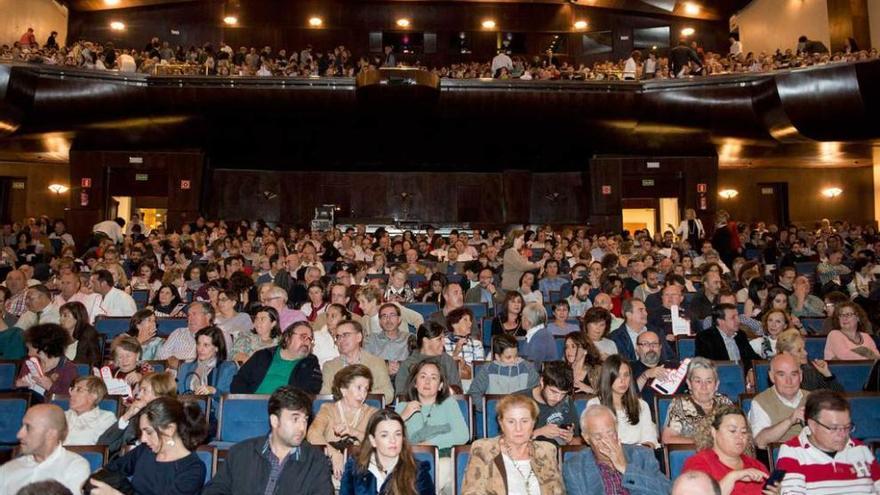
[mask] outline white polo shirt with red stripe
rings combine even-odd
[[[832,457],[809,441],[810,427],[804,427],[801,433],[781,446],[775,468],[786,472],[781,485],[781,495],[855,495],[880,493],[880,467],[869,447],[857,440],[850,439],[844,449]]]

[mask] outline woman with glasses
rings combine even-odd
[[[688,365],[686,380],[690,394],[682,396],[676,396],[672,401],[662,433],[662,440],[664,444],[683,444],[692,443],[695,436],[702,430],[707,429],[712,418],[712,413],[724,406],[732,405],[731,399],[722,394],[718,393],[719,380],[717,370],[714,363],[710,360],[702,357],[694,357]]]
[[[231,349],[234,341],[239,335],[249,332],[253,327],[253,322],[247,313],[237,311],[236,307],[238,303],[238,295],[232,288],[221,290],[218,295],[218,299],[217,312],[215,316],[215,325],[221,329],[226,339],[227,349]]]
[[[98,406],[107,394],[107,388],[101,379],[95,376],[89,375],[76,378],[70,389],[69,407],[65,414],[68,432],[63,445],[95,445],[103,432],[116,422],[116,416],[111,412],[102,410]]]
[[[838,304],[832,318],[833,330],[827,335],[824,356],[825,360],[855,360],[880,359],[880,353],[871,335],[867,332],[868,322],[863,310],[856,303],[848,301]]]

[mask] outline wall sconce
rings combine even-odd
[[[827,188],[821,191],[822,195],[828,198],[835,198],[842,194],[843,190],[838,187],[830,187],[832,188]]]
[[[681,35],[685,37],[687,37],[691,36],[695,33],[695,29],[691,27],[687,27],[681,30]]]
[[[317,28],[322,26],[323,22],[323,20],[319,17],[311,17],[308,21],[308,22],[311,27]]]
[[[737,196],[738,195],[738,191],[734,189],[726,189],[718,191],[719,196],[725,199],[731,199]]]
[[[481,24],[484,29],[493,29],[496,27],[496,23],[493,19],[488,19],[483,21],[482,22]]]
[[[235,25],[239,22],[238,21],[237,17],[229,15],[231,16],[228,16],[224,17],[223,22],[228,25]]]
[[[48,187],[49,190],[56,194],[61,194],[67,192],[69,189],[69,187],[61,184],[50,184]]]
[[[410,25],[410,20],[406,18],[399,18],[401,19],[397,19],[396,24],[398,27],[403,28],[408,28]]]
[[[121,31],[125,30],[126,26],[123,22],[118,21],[114,21],[110,23],[110,26],[111,30],[117,31]]]

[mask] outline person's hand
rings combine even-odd
[[[853,352],[867,359],[878,359],[878,355],[872,350],[863,346],[859,346],[852,349],[852,353]]]
[[[579,382],[575,384],[575,391],[577,392],[589,394],[595,394],[595,390],[590,386],[587,384],[583,382]]]
[[[815,359],[810,361],[812,366],[823,376],[826,378],[833,376],[829,368],[828,364],[825,360]]]
[[[550,438],[562,438],[562,433],[564,429],[553,423],[549,423],[544,426],[533,431],[533,438],[541,437]]]
[[[141,381],[142,377],[141,373],[133,372],[126,375],[125,380],[126,383],[131,386],[134,386]]]
[[[243,352],[239,352],[234,356],[233,360],[237,362],[242,363],[246,362],[248,360],[248,356],[247,354]]]
[[[37,376],[33,377],[33,381],[38,385],[48,391],[53,386],[54,382],[52,379],[45,375],[43,376]]]
[[[30,387],[32,383],[28,380],[28,375],[26,375],[17,379],[15,383],[16,388],[25,388]]]
[[[93,487],[90,493],[94,495],[123,495],[119,491],[115,489],[106,483],[95,479],[90,479],[89,482]]]
[[[802,406],[794,410],[789,417],[789,421],[793,424],[798,423],[804,423],[805,407]]]
[[[121,417],[122,420],[129,421],[144,407],[145,403],[142,399],[138,398],[127,408],[125,412]]]
[[[768,475],[761,470],[754,468],[741,469],[743,470],[732,471],[725,476],[722,480],[722,483],[728,482],[732,485],[738,481],[747,482],[760,482],[768,478]],[[724,493],[723,488],[721,493]]]
[[[466,340],[465,338],[461,338],[456,341],[453,351],[452,355],[453,357],[457,357],[461,355],[465,342],[466,344]]]
[[[401,416],[404,420],[408,420],[412,415],[421,410],[421,406],[420,402],[416,401],[411,401],[407,403],[407,404],[401,414]]]
[[[489,283],[486,287],[485,289],[492,295],[494,296],[496,294],[497,290],[494,284],[495,283]]]
[[[333,426],[333,430],[335,435],[340,438],[350,434],[348,425],[343,422],[342,423],[338,423]]]
[[[574,426],[570,426],[567,428],[561,428],[563,427],[558,428],[560,434],[556,438],[563,440],[564,444],[570,443],[574,436]]]
[[[342,456],[338,455],[331,455],[332,473],[333,477],[337,480],[341,480],[343,474],[344,468],[342,458]]]
[[[610,460],[615,469],[623,475],[626,471],[627,463],[622,446],[619,441],[615,442],[612,442],[606,438],[602,438],[602,439],[593,444],[593,448],[597,450],[603,455]]]
[[[781,490],[781,483],[775,483],[765,487],[762,491],[762,495],[779,495]]]
[[[393,360],[388,362],[388,366],[389,374],[391,375],[395,375],[399,370],[400,366],[400,362],[398,361],[393,361]]]
[[[146,329],[138,332],[138,339],[141,344],[143,344],[151,340],[155,336],[157,332],[155,328],[149,328],[151,329]]]
[[[204,385],[202,385],[195,390],[195,394],[198,395],[213,395],[215,394],[217,390],[215,387]]]

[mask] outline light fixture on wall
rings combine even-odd
[[[738,191],[734,189],[724,189],[719,191],[719,196],[725,199],[731,199],[737,196],[738,195]]]
[[[692,2],[684,2],[684,10],[687,15],[697,15],[700,13],[701,9],[700,5]]]
[[[843,191],[840,187],[831,187],[821,190],[822,195],[828,198],[835,198],[841,195]]]
[[[231,15],[224,17],[223,22],[228,25],[235,25],[239,22],[238,21],[237,17]]]
[[[587,28],[589,23],[585,20],[579,20],[574,23],[574,28],[577,30],[583,30]]]
[[[681,35],[687,37],[691,36],[695,33],[695,29],[691,27],[687,27],[681,30]]]
[[[119,21],[114,21],[110,23],[110,26],[111,30],[117,31],[121,31],[125,30],[125,26],[126,27],[124,23]]]
[[[396,25],[401,28],[408,28],[410,25],[410,20],[406,18],[401,18],[396,20]]]
[[[309,18],[308,22],[311,27],[317,28],[322,26],[323,22],[323,21],[320,17],[314,16],[310,18]]]
[[[496,26],[496,22],[491,19],[487,19],[481,22],[481,24],[484,29],[494,29]]]
[[[65,185],[61,184],[53,183],[48,186],[48,189],[54,193],[59,195],[68,191],[69,187]]]

